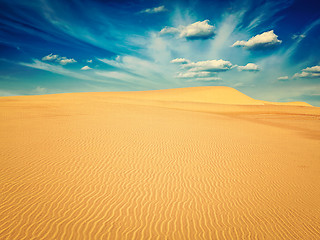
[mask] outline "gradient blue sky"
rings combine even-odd
[[[35,0],[31,1],[17,0],[0,0],[0,96],[60,93],[65,92],[120,91],[144,90],[198,86],[231,86],[255,98],[272,101],[305,101],[320,107],[320,2],[316,0],[263,0],[174,1],[148,0],[119,1],[89,0]]]

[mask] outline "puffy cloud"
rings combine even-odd
[[[320,78],[320,73],[319,73],[303,72],[302,73],[298,73],[294,74],[293,78]]]
[[[304,69],[303,69],[301,73],[298,73],[294,74],[293,78],[320,78],[320,66],[315,66],[311,67],[308,67]]]
[[[80,69],[82,70],[88,70],[92,69],[92,68],[88,66],[85,66]]]
[[[172,63],[185,64],[190,63],[190,60],[183,58],[177,58],[170,61],[170,63]]]
[[[185,68],[189,68],[189,71],[203,71],[216,72],[220,72],[230,70],[233,66],[230,61],[226,61],[221,59],[219,60],[212,60],[193,62],[185,64],[184,65]]]
[[[189,79],[188,82],[197,81],[215,81],[222,80],[221,78],[216,76],[217,73],[227,71],[233,68],[234,66],[230,63],[232,62],[221,60],[223,59],[217,60],[209,60],[205,61],[191,62],[189,60],[182,58],[178,58],[180,59],[174,59],[175,61],[173,62],[183,63],[182,68],[183,72],[179,72],[176,77],[177,78],[185,79]],[[187,63],[185,62],[188,61]]]
[[[314,66],[312,67],[306,67],[308,68],[301,70],[305,72],[316,73],[320,73],[320,66]]]
[[[92,59],[90,59],[86,61],[89,63],[92,63]]]
[[[179,26],[178,28],[172,27],[167,27],[163,28],[160,32],[160,34],[178,34],[179,39],[180,38],[185,38],[189,40],[203,39],[207,39],[213,37],[215,34],[214,30],[215,28],[214,26],[209,24],[209,20],[205,20],[203,21],[199,21],[194,23],[187,26]]]
[[[281,81],[284,81],[289,79],[289,77],[287,76],[283,76],[276,78]]]
[[[69,63],[73,63],[77,62],[74,58],[69,59],[65,57],[61,57],[58,55],[53,55],[52,53],[42,58],[43,61],[54,61],[61,64],[61,65],[65,65]]]
[[[231,46],[234,47],[244,47],[250,50],[257,50],[261,49],[270,48],[278,45],[282,43],[282,40],[279,40],[277,35],[275,34],[273,30],[260,34],[255,36],[251,38],[247,41],[237,41]]]
[[[206,39],[212,37],[214,34],[214,26],[213,26],[208,23],[210,21],[208,20],[201,21],[199,21],[189,25],[182,29],[179,36],[180,38],[184,37],[188,39]]]
[[[238,70],[241,71],[250,71],[254,72],[256,71],[260,71],[260,70],[259,66],[253,63],[248,63],[247,65],[243,66],[238,66]]]
[[[149,14],[163,12],[168,10],[165,8],[166,7],[162,5],[162,6],[152,8],[148,8],[139,12],[140,13],[147,13]]]
[[[69,59],[65,57],[61,57],[59,61],[58,61],[61,65],[65,65],[71,63],[73,63],[78,62],[76,60],[72,58],[70,59]]]

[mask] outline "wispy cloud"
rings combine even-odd
[[[58,65],[55,65],[43,62],[37,59],[33,59],[33,62],[31,63],[19,62],[20,65],[28,67],[42,70],[47,71],[58,74],[71,77],[80,79],[85,80],[92,80],[92,79],[85,75],[79,74],[70,70],[66,69],[62,66]]]
[[[44,87],[38,86],[34,89],[33,93],[34,92],[36,94],[44,94],[48,92],[48,89]]]
[[[177,78],[192,78],[199,77],[197,78],[204,77],[208,77],[213,73],[209,72],[203,71],[196,72],[188,71],[186,72],[180,72],[177,76]]]
[[[138,13],[145,13],[150,14],[163,12],[168,11],[163,4],[162,6],[160,6],[152,8],[148,8],[141,11]]]
[[[128,80],[128,76],[130,76],[130,79],[135,79],[136,86],[141,86],[146,85],[155,87],[163,84],[168,78],[167,74],[171,74],[163,70],[162,72],[163,66],[159,63],[148,60],[143,59],[133,56],[126,55],[124,56],[118,56],[114,59],[96,58],[100,61],[114,68],[114,70],[110,71],[104,71],[101,75],[101,72],[97,73],[100,75],[107,76],[111,76],[120,79],[124,81]]]
[[[289,77],[287,76],[283,76],[276,78],[281,81],[285,81],[289,79]]]
[[[307,36],[304,34],[297,34],[299,35],[295,34],[291,37],[293,40],[298,39],[299,40],[304,38]]]
[[[191,71],[205,71],[218,72],[222,72],[230,70],[233,66],[231,62],[220,59],[221,60],[211,60],[194,62],[188,63],[183,65],[184,68],[188,68],[190,72]]]
[[[220,81],[223,79],[219,77],[202,77],[200,78],[193,78],[186,81],[187,82],[211,82]]]
[[[304,31],[301,33],[303,34],[293,35],[292,38],[293,39],[295,40],[293,44],[288,48],[287,49],[283,55],[284,55],[288,58],[296,52],[296,50],[299,46],[300,42],[306,38],[311,30],[312,30],[317,26],[320,24],[320,18],[316,20],[312,22],[312,23],[305,27]]]

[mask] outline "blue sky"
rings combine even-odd
[[[68,92],[118,91],[146,90],[198,86],[228,86],[233,87],[254,98],[272,101],[305,101],[320,107],[320,2],[315,0],[278,0],[270,1],[264,0],[174,1],[148,0],[123,1],[93,0],[35,0],[31,1],[15,0],[0,0],[0,96],[46,94]]]

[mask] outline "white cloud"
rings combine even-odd
[[[183,58],[177,58],[170,61],[170,63],[172,63],[185,64],[190,63],[190,60]]]
[[[279,40],[277,35],[276,34],[275,35],[273,30],[260,34],[255,36],[251,38],[247,41],[237,41],[231,46],[234,47],[244,47],[251,50],[267,48],[273,47],[282,43],[282,40]]]
[[[178,28],[172,27],[167,27],[163,28],[160,32],[160,34],[178,34],[179,39],[180,38],[185,38],[190,40],[203,39],[207,39],[213,37],[215,33],[214,31],[215,27],[214,26],[209,24],[209,20],[205,20],[203,21],[199,21],[194,23],[187,26],[179,26]]]
[[[144,87],[147,85],[155,89],[159,84],[163,84],[163,83],[168,77],[170,75],[170,68],[169,59],[165,59],[166,66],[168,71],[163,71],[164,67],[162,66],[161,62],[154,62],[156,61],[142,59],[137,57],[128,55],[118,56],[113,60],[109,59],[104,59],[96,58],[100,61],[118,69],[112,73],[112,78],[119,79],[124,82],[127,82],[128,78],[125,76],[131,75],[131,83],[137,86]],[[103,73],[105,77],[111,77],[109,73],[104,73]],[[160,81],[155,81],[155,79]]]
[[[179,72],[176,76],[176,78],[185,79],[190,79],[186,82],[199,81],[214,81],[223,80],[215,75],[219,72],[223,72],[231,69],[234,67],[231,63],[231,62],[220,59],[221,60],[212,60],[193,62],[186,63],[183,64],[182,67],[183,72]],[[186,59],[181,58],[185,61]]]
[[[292,37],[293,40],[298,39],[302,39],[306,37],[306,35],[302,34],[298,35],[300,34],[296,35],[298,34],[294,34]]]
[[[176,28],[172,27],[167,27],[163,28],[160,32],[160,34],[176,34],[180,32],[180,30]]]
[[[298,73],[294,74],[293,78],[320,78],[320,73],[319,73],[303,72],[302,73]]]
[[[60,57],[57,55],[53,55],[52,53],[42,58],[43,61],[51,61],[56,60]]]
[[[223,79],[219,77],[205,77],[203,78],[197,78],[194,80],[199,81],[219,81]]]
[[[177,76],[177,78],[190,78],[199,77],[197,78],[202,77],[208,77],[213,73],[209,72],[202,71],[200,72],[192,72],[189,71],[185,72],[180,72]]]
[[[34,90],[35,93],[38,94],[43,94],[47,93],[47,89],[43,87],[37,86]]]
[[[203,61],[193,62],[183,65],[186,68],[190,68],[189,71],[203,71],[218,72],[230,70],[233,66],[230,61],[226,61],[221,59],[219,60],[211,60]]]
[[[139,12],[140,13],[150,13],[148,14],[163,12],[167,11],[167,8],[166,10],[165,6],[162,5],[162,6],[152,8],[148,8]]]
[[[73,63],[78,62],[74,59],[73,58],[69,59],[65,58],[67,57],[62,57],[59,61],[59,62],[61,65],[65,65],[71,63]]]
[[[92,68],[88,66],[85,66],[80,69],[82,70],[88,70],[92,69]]]
[[[117,79],[125,82],[128,82],[128,80],[132,80],[134,79],[132,75],[129,74],[124,72],[112,71],[96,71],[95,74],[101,76],[109,78]]]
[[[279,80],[288,80],[290,78],[287,76],[282,76],[277,78]]]
[[[71,58],[69,59],[65,57],[61,57],[58,55],[53,55],[52,53],[42,58],[43,61],[54,61],[61,64],[61,65],[65,65],[69,63],[73,63],[77,62],[75,59]]]
[[[312,67],[306,67],[308,68],[301,70],[305,72],[316,73],[320,73],[320,66],[314,66]]]
[[[92,59],[88,60],[87,59],[87,63],[92,63]]]
[[[287,57],[288,58],[294,53],[299,46],[299,45],[303,38],[299,37],[294,39],[297,40],[291,45],[283,55]],[[310,31],[320,24],[320,18],[319,18],[313,22],[305,28],[305,29],[300,36],[307,36]],[[297,36],[299,36],[298,34]]]
[[[254,71],[252,72],[256,71],[260,71],[260,70],[259,66],[253,63],[248,63],[247,65],[243,66],[238,66],[238,70],[241,71]]]
[[[115,60],[106,59],[98,58],[96,59],[98,60],[109,65],[111,65],[111,66],[120,68],[123,67],[123,63],[121,61],[121,57],[119,56],[117,56]]]
[[[203,78],[195,78],[186,80],[186,82],[196,82],[194,81],[202,82],[200,81],[204,82],[219,81],[220,81],[223,79],[219,77],[205,77]]]
[[[38,60],[34,58],[32,63],[28,63],[20,62],[19,64],[23,66],[29,67],[42,70],[51,72],[62,75],[79,79],[92,81],[93,79],[85,75],[74,72],[67,69],[59,65],[55,65],[46,63]],[[96,81],[100,82],[99,80],[95,79],[93,80]]]
[[[301,73],[298,73],[294,74],[293,78],[320,78],[320,66],[315,66],[311,67],[308,67],[304,69],[303,69]]]

